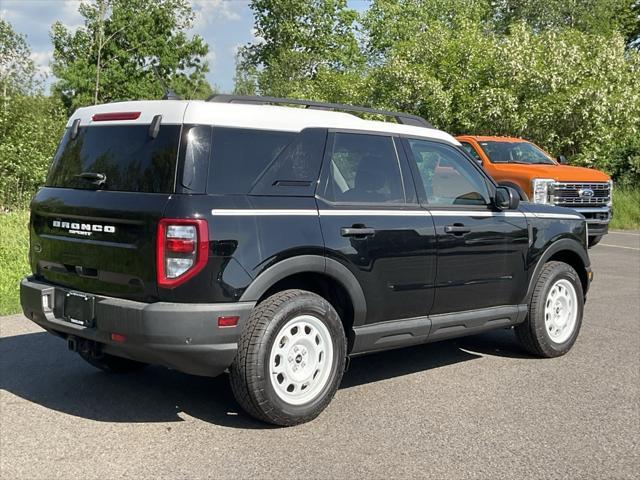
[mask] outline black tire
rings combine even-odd
[[[533,355],[549,358],[556,357],[566,354],[572,347],[576,340],[580,330],[583,315],[584,299],[582,284],[575,270],[569,265],[562,262],[552,261],[545,264],[537,280],[529,307],[527,320],[515,328],[516,335],[525,349]],[[561,343],[555,342],[550,336],[545,323],[545,306],[549,292],[554,284],[561,279],[568,280],[575,290],[576,298],[577,317],[571,335]]]
[[[588,248],[590,248],[596,245],[602,240],[603,236],[604,235],[599,235],[601,236],[589,236],[588,239]]]
[[[339,316],[331,304],[318,295],[302,290],[286,290],[268,297],[254,308],[244,328],[239,342],[237,355],[230,369],[230,382],[235,398],[243,409],[250,415],[262,421],[281,426],[289,426],[307,422],[318,416],[329,404],[338,388],[344,372],[346,356],[346,342],[344,330]],[[333,347],[333,361],[326,382],[317,395],[306,403],[298,405],[286,402],[277,393],[270,378],[270,357],[273,344],[283,328],[291,320],[301,315],[310,315],[321,321],[328,331]]]
[[[117,374],[131,373],[132,372],[137,371],[149,365],[147,364],[120,357],[107,354],[100,354],[99,356],[95,356],[90,352],[81,352],[78,353],[84,360],[96,368],[108,373]]]

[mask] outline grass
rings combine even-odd
[[[28,262],[28,256],[29,236],[28,227],[29,211],[16,211],[18,212],[0,213],[0,316],[20,312],[19,293],[19,282],[30,270]]]
[[[613,203],[614,215],[609,227],[612,229],[640,229],[640,188],[630,189],[614,189]]]

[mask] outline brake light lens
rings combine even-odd
[[[156,254],[157,268],[157,282],[160,287],[167,288],[173,288],[185,282],[203,269],[207,262],[208,254],[208,226],[205,219],[161,219],[158,225]]]
[[[112,341],[120,343],[124,343],[126,340],[126,336],[122,334],[118,333],[111,333],[110,337]]]
[[[109,112],[105,113],[94,114],[92,117],[92,121],[96,122],[99,121],[107,121],[130,120],[135,120],[139,118],[142,112]]]
[[[236,327],[238,323],[239,319],[239,316],[221,316],[219,317],[218,318],[218,326],[222,328],[231,327]]]

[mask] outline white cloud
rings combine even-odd
[[[209,51],[205,57],[204,58],[209,64],[210,69],[214,64],[217,58],[216,51],[211,47],[213,46],[209,45]]]
[[[28,1],[20,0],[2,0],[3,7],[0,16],[14,25],[14,28],[23,27],[31,27],[34,25],[43,26],[46,34],[52,21],[60,21],[68,27],[74,28],[83,24],[83,19],[78,10],[82,0],[63,0],[59,1],[45,0],[32,0]],[[23,30],[31,30],[31,28],[23,28]]]
[[[193,9],[195,13],[194,29],[199,29],[204,27],[217,21],[236,21],[241,19],[241,15],[238,11],[246,2],[223,0],[191,0]]]
[[[264,40],[258,33],[257,29],[254,27],[252,27],[249,32],[250,36],[250,43],[251,43],[255,44],[264,42]]]
[[[36,67],[39,74],[47,76],[51,75],[51,68],[50,64],[53,58],[53,50],[47,51],[34,51],[30,54],[30,58],[34,63]]]
[[[228,50],[232,55],[235,58],[240,48],[244,46],[246,44],[242,43],[236,43],[232,45],[231,45]]]
[[[84,25],[83,17],[79,13],[78,9],[82,1],[78,0],[64,0],[62,8],[60,9],[61,15],[61,22],[65,25],[72,30]]]

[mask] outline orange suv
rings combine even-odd
[[[562,155],[556,160],[536,145],[521,138],[464,135],[456,137],[466,151],[501,185],[513,187],[518,191],[522,199],[536,203],[549,204],[571,208],[584,215],[588,222],[589,234],[589,246],[595,246],[608,231],[608,227],[612,214],[612,182],[609,176],[598,170],[565,165],[566,160]]]

